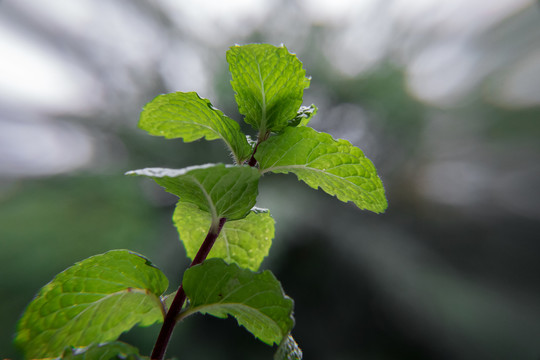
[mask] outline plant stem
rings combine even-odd
[[[255,154],[258,148],[259,144],[265,141],[269,137],[270,133],[270,131],[263,131],[265,132],[260,132],[258,137],[257,142],[254,148],[250,159],[248,163],[248,165],[252,167],[256,166],[257,162],[257,160],[255,158]]]
[[[253,152],[249,161],[248,164],[250,167],[254,167],[257,163],[257,161],[254,156],[260,143],[261,142],[257,142],[254,148]]]
[[[151,357],[152,360],[161,360],[163,359],[174,328],[177,322],[177,318],[181,310],[186,299],[186,295],[181,283],[178,289],[169,310],[166,315],[161,329],[153,349]],[[226,221],[226,218],[220,218],[218,226],[211,226],[205,239],[198,251],[191,264],[190,267],[200,264],[205,260],[221,231]]]

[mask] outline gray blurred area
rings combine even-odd
[[[272,270],[295,302],[296,324],[293,334],[308,359],[540,359],[540,26],[540,3],[529,0],[386,0],[258,0],[254,1],[96,0],[2,0],[0,4],[0,357],[14,359],[22,358],[11,344],[18,318],[39,288],[72,263],[111,249],[126,248],[144,254],[167,274],[174,290],[188,261],[171,221],[174,200],[151,182],[123,176],[124,171],[150,166],[179,168],[209,162],[232,162],[219,141],[189,143],[149,136],[137,128],[138,115],[144,104],[162,92],[195,91],[240,123],[224,53],[231,45],[258,42],[284,44],[302,60],[313,82],[305,94],[305,105],[316,104],[320,110],[310,126],[358,145],[377,166],[385,186],[390,206],[384,215],[369,214],[298,182],[293,175],[269,175],[262,178],[258,206],[268,207],[276,220],[276,240],[263,267]],[[167,355],[181,359],[272,359],[273,349],[256,340],[232,321],[193,315],[177,327]],[[160,327],[138,328],[122,337],[148,355]]]

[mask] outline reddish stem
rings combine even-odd
[[[260,143],[258,141],[254,148],[253,152],[249,161],[248,164],[250,167],[254,167],[257,163],[257,160],[255,158],[255,154]]]
[[[270,131],[260,132],[259,134],[257,142],[254,148],[250,159],[248,163],[249,166],[252,167],[256,166],[257,162],[257,160],[255,158],[255,154],[258,148],[259,144],[265,141],[269,137],[270,133]]]
[[[155,344],[151,357],[152,360],[163,360],[171,336],[177,321],[177,318],[181,310],[186,299],[186,295],[182,285],[180,285],[174,298],[169,310],[166,315],[161,329]],[[200,264],[205,260],[221,231],[226,221],[226,218],[220,218],[217,229],[211,226],[206,237],[190,266],[191,267]]]

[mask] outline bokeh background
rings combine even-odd
[[[111,249],[126,248],[140,252],[164,270],[175,288],[188,262],[171,221],[174,200],[151,182],[122,175],[127,170],[149,166],[180,167],[209,162],[231,162],[220,142],[185,143],[149,136],[137,128],[138,115],[144,104],[162,92],[196,91],[239,122],[224,52],[232,45],[256,42],[283,43],[302,60],[313,82],[305,94],[305,105],[316,104],[320,110],[311,126],[358,145],[379,169],[390,203],[385,215],[373,215],[306,187],[293,176],[268,175],[262,180],[258,206],[269,207],[276,221],[276,239],[263,268],[271,268],[296,303],[295,335],[307,359],[540,359],[540,27],[540,3],[530,0],[227,0],[200,1],[150,0],[2,0],[0,12],[0,357],[20,359],[11,343],[17,319],[39,288],[72,263]],[[194,315],[177,327],[168,355],[183,359],[270,359],[274,351],[229,321]],[[149,355],[158,326],[135,330],[123,337]]]

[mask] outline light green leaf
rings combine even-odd
[[[201,166],[196,166],[180,169],[147,168],[128,172],[127,175],[139,175],[151,177],[167,191],[179,197],[180,201],[194,204],[200,209],[210,214],[215,227],[221,217],[231,220],[241,219],[246,216],[255,203],[258,191],[259,172],[250,166],[228,166],[221,164],[208,164]]]
[[[387,207],[387,203],[383,186],[374,166],[370,160],[365,157],[362,151],[345,140],[334,140],[329,134],[317,132],[310,127],[289,127],[281,134],[272,137],[260,144],[255,156],[259,163],[261,173],[271,172],[278,173],[286,173],[291,172],[314,189],[320,188],[331,195],[335,195],[340,200],[345,202],[352,201],[361,209],[365,209],[378,213],[384,212]]]
[[[312,118],[316,115],[318,108],[314,105],[313,104],[308,107],[306,106],[301,106],[297,113],[296,117],[293,119],[289,121],[289,126],[306,126]]]
[[[219,110],[213,107],[209,100],[202,98],[195,92],[177,92],[158,96],[145,106],[140,116],[139,127],[152,135],[163,136],[168,139],[175,138],[181,138],[186,142],[194,141],[204,137],[207,140],[222,139],[230,149],[237,164],[243,163],[250,155],[251,149],[237,122],[227,117]]]
[[[278,47],[267,44],[253,44],[249,45],[231,47],[226,56],[232,77],[231,83],[236,95],[236,99],[240,113],[245,116],[245,121],[251,125],[261,133],[268,131],[280,131],[288,125],[288,121],[294,118],[302,102],[304,89],[309,87],[309,80],[306,76],[302,64],[295,55],[289,53],[284,46]]]
[[[163,320],[163,306],[159,297],[168,286],[168,281],[162,272],[140,255],[124,250],[116,250],[92,257],[78,263],[59,274],[48,284],[41,289],[37,296],[28,306],[19,323],[15,342],[23,351],[26,357],[34,359],[60,356],[66,346],[80,347],[96,343],[116,340],[119,335],[136,325],[147,326]]]
[[[186,294],[190,301],[190,307],[180,316],[185,317],[196,312],[213,315],[219,318],[225,318],[230,315],[236,318],[239,325],[243,326],[255,336],[268,345],[279,344],[295,325],[292,317],[293,301],[284,294],[280,284],[271,272],[267,270],[260,273],[255,273],[246,269],[241,269],[235,264],[227,265],[222,259],[210,259],[187,270],[184,275],[183,284]]]
[[[274,235],[274,220],[266,209],[252,209],[246,218],[234,221],[227,221],[207,258],[222,258],[228,263],[236,263],[241,267],[256,271],[269,251]],[[181,239],[185,247],[187,255],[190,259],[194,258],[206,236],[212,220],[208,213],[200,210],[194,205],[189,203],[179,202],[176,207],[173,217],[173,221],[177,228]]]
[[[301,350],[296,342],[290,334],[283,339],[274,356],[274,360],[300,360],[303,358],[303,354]]]
[[[65,350],[60,359],[63,360],[120,360],[118,359],[127,360],[137,360],[148,359],[145,357],[140,356],[138,349],[123,342],[115,341],[115,342],[95,344],[82,348],[75,348],[71,347]]]

